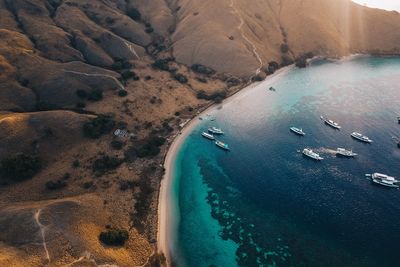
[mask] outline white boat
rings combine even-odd
[[[341,126],[336,122],[332,120],[325,118],[321,117],[327,125],[335,129],[336,129],[340,130],[341,128]]]
[[[385,175],[387,174],[377,173],[373,173],[372,175],[368,175],[368,174],[365,176],[370,176],[373,182],[380,185],[388,187],[397,188],[399,187],[399,181],[395,178],[391,176]]]
[[[290,130],[296,134],[299,135],[304,136],[305,134],[303,130],[295,127],[291,127]]]
[[[354,132],[350,135],[354,138],[360,141],[367,143],[372,143],[373,141],[369,138],[368,137],[363,135],[363,134],[356,132]]]
[[[220,129],[220,128],[212,127],[208,129],[208,133],[209,132],[216,135],[221,135],[225,133]]]
[[[218,139],[215,143],[217,146],[225,150],[229,151],[230,149],[228,145],[229,144],[226,144],[221,141],[218,141]]]
[[[206,138],[210,140],[215,140],[215,137],[213,135],[206,132],[202,132],[202,134],[201,135]]]
[[[336,155],[340,156],[349,157],[354,157],[358,155],[358,154],[355,153],[351,150],[347,150],[343,148],[337,148]]]
[[[304,155],[315,160],[323,160],[323,158],[318,154],[314,152],[310,149],[309,148],[305,148],[302,153],[304,154],[302,155]]]

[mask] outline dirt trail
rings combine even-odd
[[[34,215],[34,218],[40,230],[41,235],[42,239],[42,244],[45,251],[46,257],[46,258],[48,261],[49,264],[50,262],[50,255],[48,250],[47,247],[45,236],[45,228],[47,227],[40,223],[40,216],[42,209],[40,209],[36,211]]]
[[[98,77],[104,77],[109,78],[113,80],[117,83],[120,88],[121,89],[125,89],[125,88],[120,81],[116,78],[110,75],[102,74],[90,74],[81,72],[66,70],[64,70],[64,72],[79,75]]]
[[[244,20],[236,7],[234,3],[234,0],[230,0],[230,8],[232,8],[233,12],[238,18],[240,20],[240,24],[239,25],[237,28],[241,34],[242,38],[252,47],[252,51],[254,55],[259,63],[259,67],[255,72],[256,75],[259,74],[264,64],[263,65],[263,61],[261,57],[258,53],[257,51],[257,47],[255,45],[246,35],[243,30]]]

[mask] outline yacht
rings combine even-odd
[[[327,125],[335,129],[336,129],[340,130],[341,128],[341,126],[336,122],[332,120],[325,118],[324,119],[321,115],[321,117]]]
[[[303,130],[295,127],[291,127],[290,130],[296,134],[299,135],[304,136],[305,134]]]
[[[363,134],[356,132],[354,132],[350,135],[354,138],[360,141],[367,143],[372,143],[373,141],[366,136],[362,135]]]
[[[347,150],[343,148],[337,148],[336,155],[346,157],[354,157],[358,155],[355,152],[354,154],[352,150]]]
[[[220,128],[212,127],[208,129],[208,133],[209,132],[216,135],[221,135],[225,133],[220,129]]]
[[[201,135],[206,138],[210,140],[215,140],[215,137],[213,135],[206,132],[202,132],[202,134]]]
[[[366,176],[371,177],[372,181],[373,182],[377,184],[382,185],[387,187],[398,188],[399,186],[399,181],[392,177],[385,174],[379,173],[374,173],[372,174],[366,174]]]
[[[311,149],[305,148],[302,153],[304,154],[302,155],[304,155],[315,160],[323,160],[322,156],[321,158],[320,155],[312,151]]]
[[[226,144],[221,141],[218,141],[218,139],[215,143],[217,146],[225,150],[229,151],[230,149],[228,145],[229,144]]]

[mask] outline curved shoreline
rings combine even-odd
[[[174,171],[174,162],[181,146],[194,127],[198,125],[200,121],[198,118],[222,106],[231,102],[245,94],[249,91],[261,85],[266,86],[272,83],[275,79],[296,67],[294,65],[290,65],[277,70],[274,74],[267,76],[265,80],[258,82],[248,84],[231,95],[220,104],[211,103],[186,123],[180,131],[170,138],[174,140],[172,140],[165,156],[163,165],[165,169],[165,174],[160,184],[160,188],[158,200],[158,222],[157,245],[157,253],[164,254],[166,261],[166,266],[171,266],[171,250],[168,244],[170,240],[171,228],[172,214],[170,213],[171,205],[170,193]],[[367,57],[372,55],[360,54],[353,54],[348,56],[337,59],[332,61],[342,61],[351,60],[358,57]],[[323,57],[315,57],[309,60],[310,63],[320,60],[329,60],[329,58]]]
[[[248,84],[231,95],[220,104],[211,104],[201,111],[184,125],[180,132],[171,137],[172,141],[169,146],[164,160],[163,166],[165,169],[165,174],[160,184],[160,188],[158,202],[158,222],[157,245],[157,253],[164,254],[166,261],[166,266],[171,266],[171,250],[169,245],[171,230],[170,232],[172,219],[170,211],[171,207],[170,191],[173,180],[174,170],[174,163],[182,144],[185,140],[187,136],[191,133],[193,128],[198,125],[200,121],[198,118],[214,110],[219,107],[229,103],[245,94],[250,90],[255,88],[262,84],[263,85],[273,82],[274,79],[292,69],[295,66],[291,65],[278,70],[273,74],[267,77],[264,81]]]

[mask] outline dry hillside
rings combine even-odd
[[[96,266],[100,264],[115,264],[119,266],[155,266],[163,257],[155,254],[159,181],[163,175],[163,156],[172,138],[179,130],[179,125],[196,115],[197,111],[239,90],[250,78],[261,79],[280,67],[313,55],[337,57],[355,53],[400,54],[400,17],[398,13],[366,8],[345,0],[255,0],[250,3],[246,0],[0,0],[0,266]],[[99,240],[100,233],[112,229],[127,230],[128,236],[123,245],[110,245]],[[115,129],[127,130],[130,136],[114,136]]]

